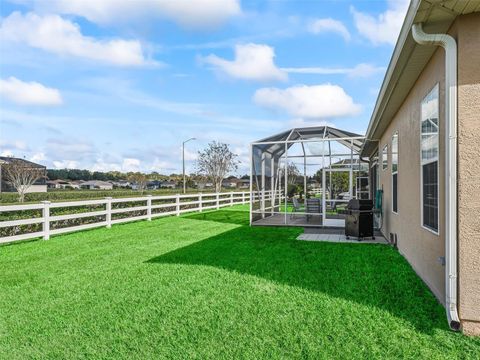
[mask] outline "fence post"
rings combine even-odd
[[[107,197],[105,198],[106,202],[106,226],[107,228],[111,228],[111,218],[112,212],[111,214],[112,206],[112,197]]]
[[[202,193],[199,193],[199,205],[198,207],[200,212],[204,211],[203,210],[202,197]]]
[[[44,232],[43,239],[45,240],[49,240],[50,236],[50,206],[51,202],[49,201],[41,201],[44,205],[43,210],[43,234]]]
[[[176,216],[179,216],[180,214],[180,195],[178,194],[176,194]]]
[[[233,205],[233,192],[231,192],[230,195],[230,203],[232,207]]]
[[[245,192],[242,192],[242,204],[245,204]]]
[[[147,220],[150,221],[152,220],[152,195],[147,195]]]
[[[220,208],[219,197],[219,193],[216,193],[216,209],[218,210]]]

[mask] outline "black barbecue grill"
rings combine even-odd
[[[366,237],[370,237],[374,239],[373,216],[373,200],[357,199],[351,199],[348,204],[345,213],[345,233],[347,240],[350,236],[355,237],[360,240]]]

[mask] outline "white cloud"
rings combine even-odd
[[[322,120],[310,119],[305,120],[305,119],[300,118],[296,118],[289,121],[289,126],[293,128],[303,127],[318,126],[323,126],[336,127],[333,123]]]
[[[125,40],[121,39],[101,40],[82,35],[78,25],[57,15],[48,15],[42,16],[32,13],[23,15],[17,11],[2,20],[0,31],[0,40],[5,41],[24,43],[32,47],[64,56],[72,56],[119,66],[139,66],[152,65],[156,63],[145,58],[141,43],[136,40]],[[95,3],[87,1],[88,5]]]
[[[10,77],[6,79],[0,79],[0,95],[15,103],[22,105],[40,105],[45,106],[58,105],[62,104],[62,99],[59,90],[47,87],[37,82],[24,82],[14,77]]]
[[[127,157],[120,156],[109,154],[99,154],[92,167],[91,164],[86,164],[87,167],[93,171],[99,171],[103,172],[114,171],[127,172],[146,171],[147,162],[139,160],[140,159],[127,156]],[[148,161],[150,159],[147,157]]]
[[[39,152],[34,154],[33,154],[30,159],[33,162],[41,162],[47,159],[44,153],[43,152]]]
[[[166,174],[168,174],[172,172],[177,170],[178,164],[178,162],[175,164],[170,161],[162,160],[156,157],[149,168],[150,171],[155,171],[159,173]],[[190,172],[188,167],[188,163],[187,162],[186,169],[186,173],[189,174]]]
[[[146,19],[161,18],[171,20],[187,28],[213,28],[223,23],[231,17],[241,14],[240,0],[197,0],[193,1],[181,0],[87,0],[25,0],[38,11],[75,15],[81,16],[93,22],[101,24],[111,24],[121,22],[145,20]]]
[[[77,161],[69,160],[64,160],[62,161],[53,161],[53,164],[56,169],[72,169],[79,168],[79,164]]]
[[[263,88],[256,91],[254,95],[254,99],[255,103],[263,107],[278,110],[285,110],[289,115],[300,118],[315,119],[326,119],[343,117],[357,115],[361,109],[360,105],[356,104],[350,96],[345,92],[343,88],[337,85],[326,84],[311,86],[301,85],[290,87],[285,89],[273,88]]]
[[[19,140],[15,140],[11,141],[11,140],[8,141],[4,140],[0,140],[0,146],[1,148],[5,148],[23,151],[28,150],[28,148],[27,144],[23,141]]]
[[[14,155],[14,153],[10,150],[5,150],[0,152],[0,156],[7,157],[13,157]]]
[[[343,37],[345,41],[349,41],[351,37],[350,33],[342,22],[331,18],[325,18],[323,19],[318,19],[311,22],[309,26],[309,31],[315,34],[328,33],[336,33]]]
[[[310,74],[328,75],[339,74],[345,74],[351,77],[368,77],[373,75],[377,73],[385,71],[385,67],[378,67],[370,64],[362,63],[350,68],[340,68],[318,67],[311,67],[289,68],[283,68],[281,69],[289,73]]]
[[[121,167],[118,163],[106,162],[102,159],[98,159],[93,165],[91,169],[93,171],[105,172],[112,171],[121,171]]]
[[[64,164],[69,164],[69,167],[73,167],[74,162],[78,166],[80,162],[84,163],[88,161],[93,162],[98,151],[94,145],[89,141],[76,138],[51,138],[46,141],[43,151],[47,156],[47,158],[51,159],[54,165],[61,168],[67,166]]]
[[[288,78],[287,74],[276,66],[274,62],[275,53],[273,48],[266,45],[264,45],[249,43],[251,44],[239,45],[235,46],[235,59],[231,61],[221,58],[213,54],[201,59],[202,62],[212,65],[217,70],[233,78],[260,81],[266,81],[279,80],[284,81]]]
[[[197,160],[198,156],[198,153],[194,151],[192,151],[187,148],[185,148],[185,160],[188,161],[193,161]],[[181,155],[181,153],[179,154]],[[181,156],[180,157],[181,160]]]
[[[385,12],[381,13],[376,17],[372,15],[358,11],[352,6],[350,11],[353,15],[355,25],[360,34],[369,40],[375,45],[384,44],[388,44],[395,45],[409,5],[409,0],[388,0],[388,8]]]
[[[121,170],[127,172],[134,171],[140,171],[140,160],[135,158],[124,158],[123,161],[121,168],[123,169]]]

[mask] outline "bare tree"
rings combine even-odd
[[[131,173],[128,177],[128,182],[129,180],[132,184],[136,184],[137,190],[139,190],[142,195],[147,185],[148,181],[148,179],[146,175],[141,173]]]
[[[209,143],[206,149],[198,152],[198,157],[197,162],[198,172],[210,178],[215,187],[215,192],[220,192],[223,179],[225,178],[227,174],[237,169],[238,165],[237,155],[230,150],[228,144],[212,141],[214,142]]]
[[[296,184],[297,180],[300,175],[300,173],[297,167],[294,163],[290,162],[289,162],[287,166],[287,183],[292,185]]]
[[[29,189],[36,181],[45,176],[45,172],[44,168],[38,167],[27,161],[20,159],[12,158],[1,165],[3,173],[7,182],[16,190],[19,196],[19,202],[24,202],[25,196]]]

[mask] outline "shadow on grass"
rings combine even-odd
[[[339,244],[297,241],[296,237],[302,232],[297,228],[249,227],[246,219],[248,212],[224,210],[185,216],[190,219],[232,223],[242,225],[236,228],[166,254],[150,259],[148,263],[206,265],[256,276],[279,283],[302,288],[371,307],[382,309],[411,324],[419,331],[430,333],[436,328],[447,329],[443,308],[398,252],[387,246],[375,245]]]

